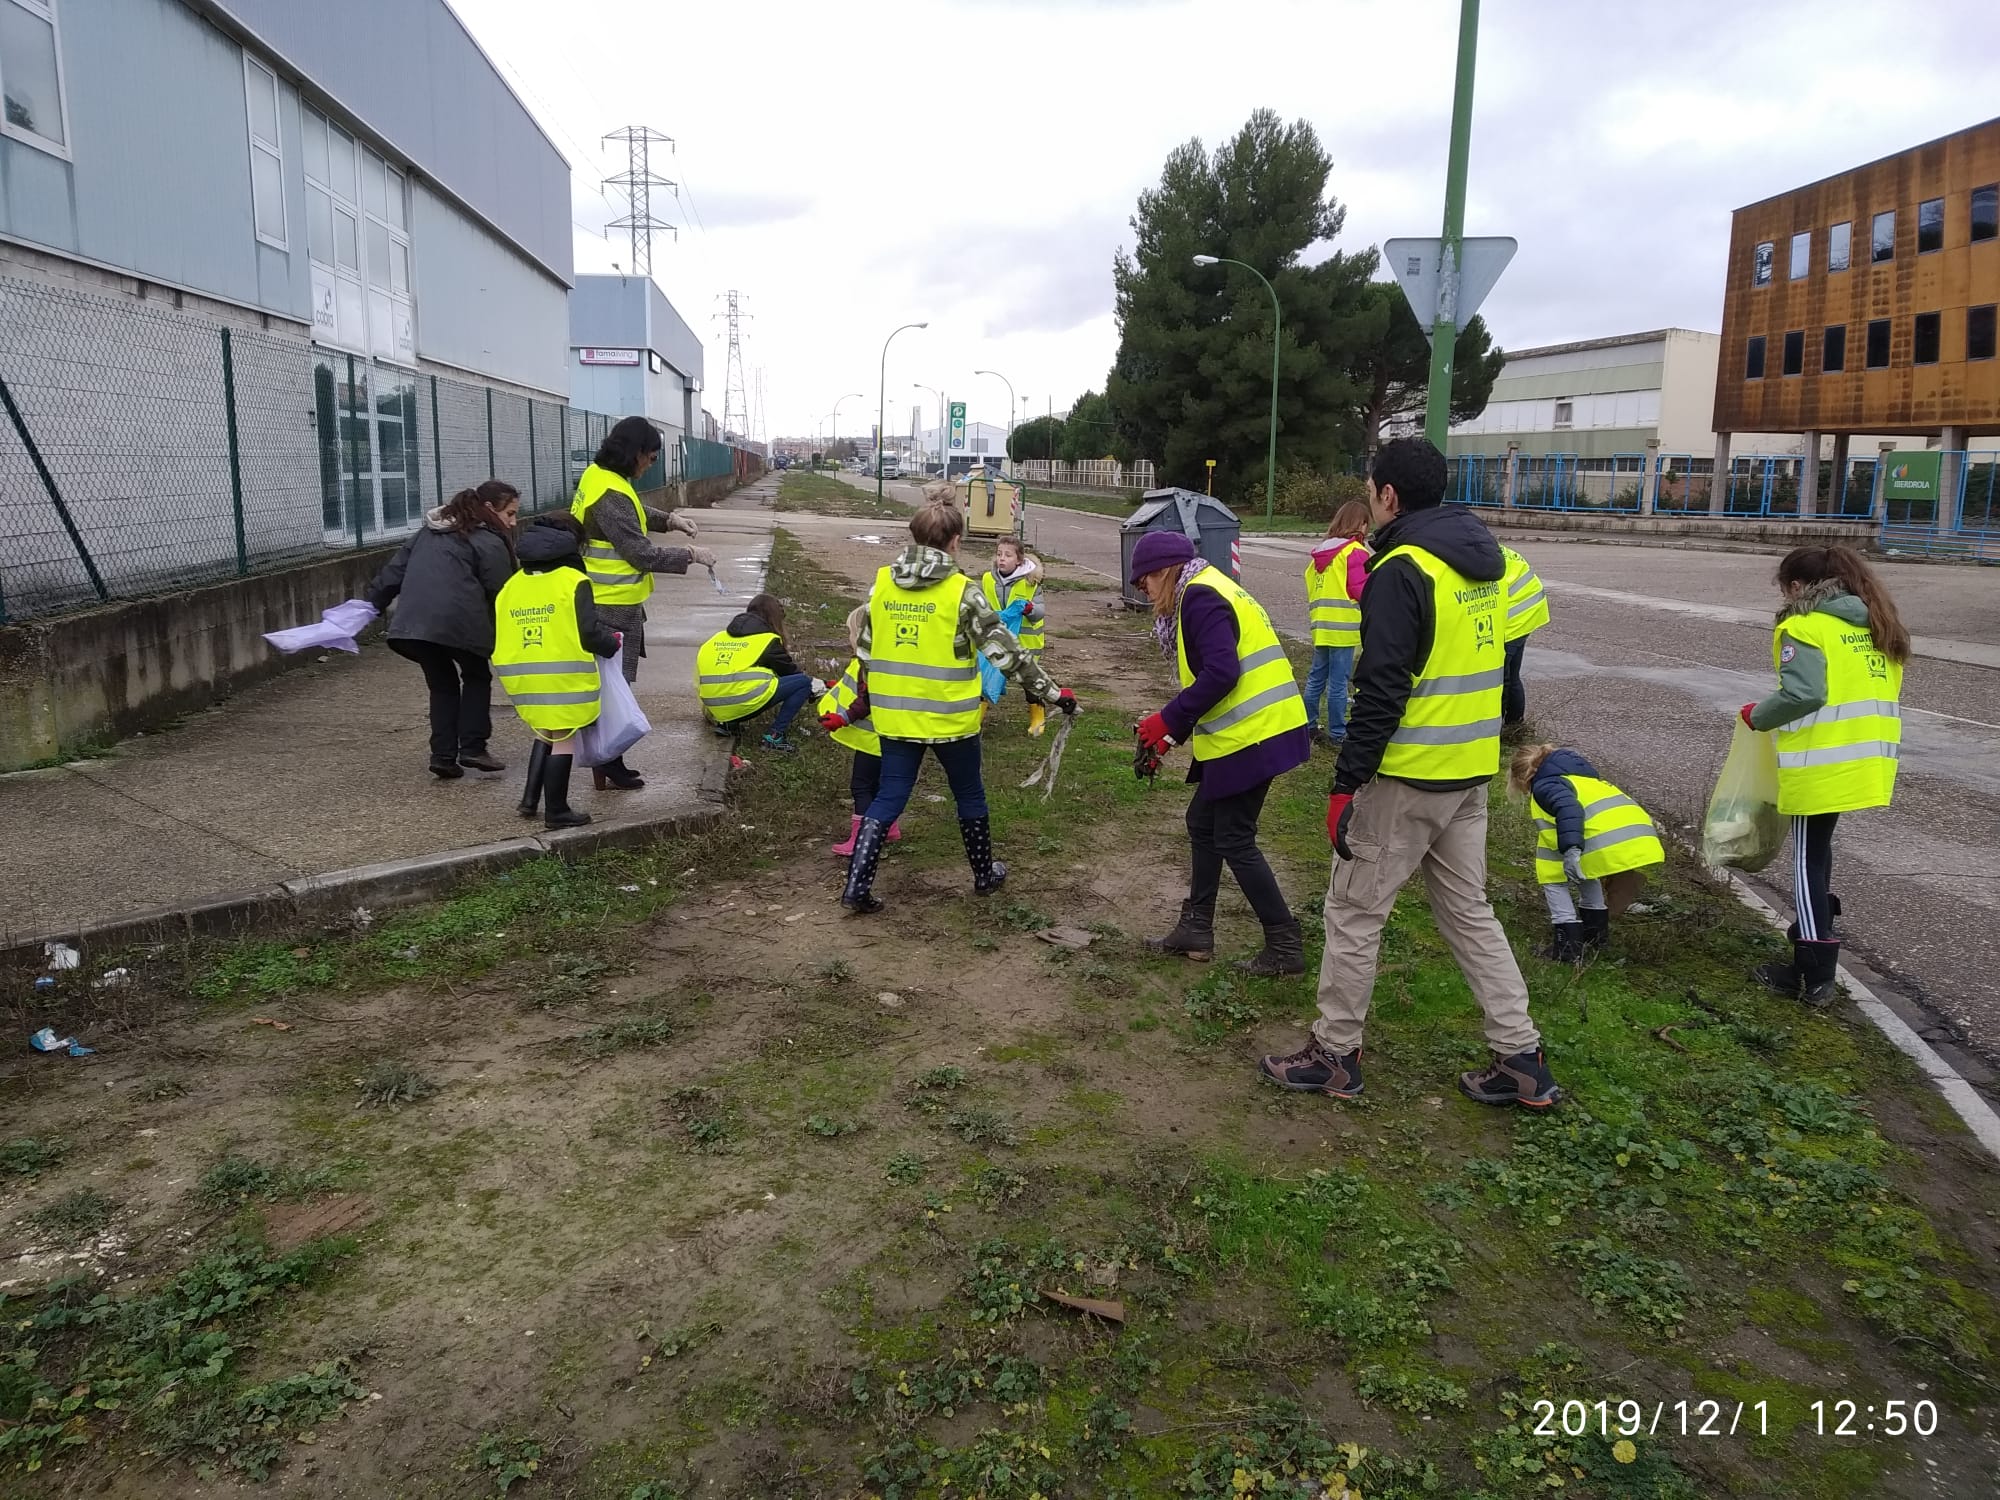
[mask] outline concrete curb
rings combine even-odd
[[[1839,969],[1840,980],[1864,1016],[1900,1051],[1911,1058],[1995,1161],[2000,1161],[2000,1115],[1978,1091],[1844,964]],[[1788,929],[1785,917],[1734,871],[1722,871],[1738,899],[1781,933]]]
[[[359,907],[395,907],[437,897],[475,877],[494,874],[541,857],[576,858],[604,849],[638,847],[698,831],[720,821],[726,810],[718,804],[633,823],[593,825],[299,877],[267,887],[152,908],[80,928],[43,933],[0,943],[0,967],[41,959],[45,943],[65,942],[87,953],[208,936],[232,936],[293,921],[321,919]]]

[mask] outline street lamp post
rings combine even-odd
[[[1008,451],[1002,456],[1011,463],[1011,440],[1014,427],[1014,390],[1008,378],[998,372],[988,370],[976,370],[974,375],[982,375],[1002,379],[1009,391],[1009,418],[1006,447]]]
[[[837,423],[839,407],[847,399],[865,399],[865,393],[849,393],[838,399],[831,415],[831,424],[830,429],[832,445],[837,446],[838,439],[837,430]]]
[[[945,432],[946,397],[944,392],[921,382],[913,382],[913,388],[924,389],[937,399],[939,415],[938,438],[938,454],[940,459],[941,477],[948,478],[948,461],[945,456],[946,437]]]
[[[1267,454],[1266,521],[1271,521],[1274,511],[1275,477],[1275,455],[1280,352],[1281,309],[1275,289],[1267,278],[1254,267],[1236,259],[1197,254],[1193,257],[1194,263],[1201,266],[1209,266],[1221,263],[1235,265],[1251,272],[1265,286],[1271,297],[1274,315],[1273,336],[1273,365],[1268,449]]]
[[[886,357],[889,345],[897,334],[910,328],[925,329],[928,325],[926,321],[902,325],[892,331],[884,342],[878,375],[878,418],[876,460],[877,494],[878,503],[883,500],[883,447],[886,437]]]

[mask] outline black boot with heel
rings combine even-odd
[[[573,755],[550,755],[546,762],[542,779],[545,807],[544,825],[549,831],[588,825],[592,820],[589,814],[572,810],[568,801],[568,792],[574,761]]]

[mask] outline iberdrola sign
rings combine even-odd
[[[1935,504],[1939,489],[1941,452],[1935,450],[1892,451],[1887,457],[1888,468],[1883,493],[1886,500],[1920,504]]]

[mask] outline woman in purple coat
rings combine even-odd
[[[1300,926],[1256,841],[1260,815],[1274,777],[1308,762],[1311,751],[1306,712],[1285,650],[1262,607],[1228,575],[1200,558],[1184,535],[1155,532],[1140,538],[1133,551],[1129,578],[1146,592],[1154,607],[1154,632],[1163,651],[1178,667],[1181,692],[1136,727],[1143,751],[1157,756],[1173,745],[1188,744],[1193,759],[1187,779],[1196,788],[1185,819],[1191,843],[1191,882],[1177,927],[1148,947],[1206,962],[1214,954],[1213,918],[1222,869],[1226,863],[1264,928],[1264,947],[1237,967],[1257,976],[1304,973]]]

